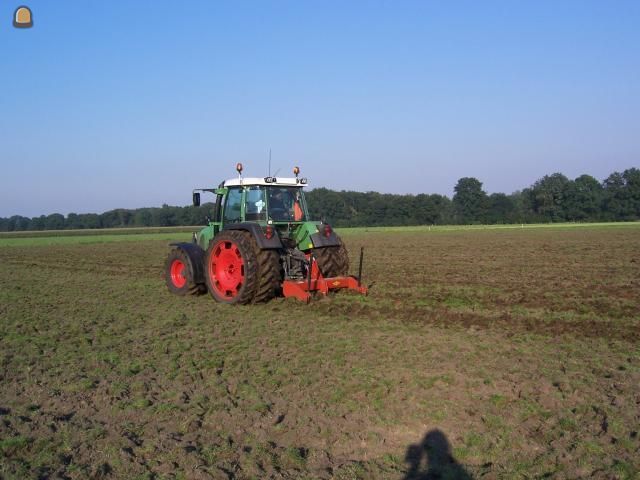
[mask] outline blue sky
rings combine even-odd
[[[212,186],[234,175],[235,162],[244,162],[246,176],[266,175],[269,147],[273,153],[272,170],[287,174],[297,164],[313,186],[364,191],[451,194],[456,181],[465,175],[479,178],[488,192],[509,192],[526,187],[543,175],[559,171],[572,178],[586,172],[601,180],[613,171],[640,166],[640,2],[636,1],[387,1],[123,2],[1,1],[0,12],[0,216],[96,212],[117,208],[189,204],[192,187]],[[15,30],[10,22],[14,9],[24,2],[34,11],[34,28]]]

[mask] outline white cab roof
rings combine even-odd
[[[265,178],[255,177],[249,177],[245,178],[236,178],[227,180],[223,183],[225,187],[232,186],[250,186],[254,185],[277,186],[286,186],[305,187],[309,185],[306,183],[299,183],[303,179],[290,178],[276,177],[276,182],[269,182],[265,181]]]

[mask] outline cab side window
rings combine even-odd
[[[226,222],[239,222],[241,219],[241,207],[242,197],[240,188],[229,188],[225,204],[224,211],[223,220]]]

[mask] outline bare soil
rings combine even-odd
[[[283,299],[252,306],[217,305],[208,295],[188,298],[169,295],[161,275],[167,242],[148,238],[106,243],[0,246],[0,478],[220,478],[423,479],[430,478],[640,478],[640,227],[451,232],[341,232],[354,258],[361,245],[365,245],[365,283],[373,284],[368,298],[343,292],[307,305]]]

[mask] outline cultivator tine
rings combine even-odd
[[[308,282],[307,291],[311,291],[312,278],[313,264],[315,260],[313,253],[311,253],[309,257],[308,276]]]
[[[358,283],[358,287],[361,287],[362,283],[362,274],[363,256],[364,248],[365,247],[361,246],[359,259],[358,276],[357,275]]]

